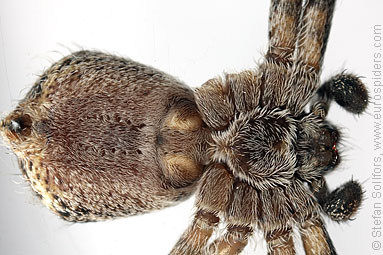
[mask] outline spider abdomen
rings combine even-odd
[[[66,220],[75,221],[86,221],[134,214],[167,206],[191,194],[194,189],[194,183],[202,173],[203,167],[200,158],[205,146],[203,123],[197,112],[192,91],[182,83],[164,73],[147,66],[129,60],[98,52],[80,51],[62,59],[45,72],[18,106],[16,110],[2,121],[2,132],[17,155],[25,176],[45,204]]]

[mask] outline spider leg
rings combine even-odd
[[[200,87],[195,90],[195,98],[197,106],[200,111],[201,116],[204,122],[210,127],[214,129],[223,130],[227,128],[231,119],[235,112],[245,112],[250,111],[259,106],[259,99],[261,92],[256,74],[254,71],[249,70],[236,74],[227,74],[223,77],[218,77],[207,81]]]
[[[201,178],[200,185],[197,195],[196,202],[197,211],[191,224],[178,241],[173,248],[170,254],[175,255],[185,255],[204,254],[207,243],[213,232],[218,226],[220,220],[218,216],[219,212],[225,211],[231,195],[233,186],[233,176],[227,171],[223,165],[215,164],[216,165],[209,166]]]
[[[219,217],[215,213],[201,209],[195,214],[193,222],[183,234],[174,247],[170,253],[172,255],[184,255],[203,254],[207,243],[211,236],[213,232],[217,227],[219,223]]]
[[[294,182],[287,187],[281,187],[273,189],[258,190],[243,182],[236,181],[233,187],[233,191],[230,203],[224,215],[225,222],[227,225],[227,231],[225,235],[221,236],[210,245],[209,254],[223,254],[230,255],[239,254],[246,245],[249,237],[252,233],[255,226],[263,230],[268,246],[268,255],[277,255],[282,254],[287,255],[291,255],[295,254],[294,242],[291,234],[293,222],[302,222],[302,220],[316,213],[314,198],[306,193],[303,183],[299,182]]]
[[[301,29],[298,36],[296,54],[294,61],[308,68],[314,68],[315,72],[319,73],[323,59],[327,44],[335,4],[335,0],[308,0],[305,6],[301,23]]]
[[[239,254],[248,243],[248,237],[252,235],[254,226],[256,225],[257,215],[256,207],[259,202],[258,191],[257,191],[246,183],[238,181],[234,182],[233,192],[229,204],[224,214],[225,216],[225,222],[227,225],[225,234],[217,239],[210,245],[209,254],[232,255]]]
[[[291,88],[288,82],[288,70],[291,68],[293,60],[293,54],[295,50],[299,29],[299,25],[302,8],[302,0],[272,0],[270,5],[269,24],[269,43],[268,50],[265,56],[265,62],[258,68],[258,75],[260,78],[258,84],[263,92],[260,99],[260,105],[272,108],[277,107],[282,107],[286,106],[288,97],[286,97],[286,94],[290,94]]]
[[[331,26],[331,22],[335,4],[335,0],[308,0],[305,5],[300,25],[300,31],[298,35],[297,44],[294,54],[294,60],[293,65],[290,71],[289,85],[292,89],[288,106],[296,114],[302,112],[305,106],[312,96],[318,85],[319,75],[321,68],[329,34]]]
[[[324,177],[322,177],[318,180],[312,182],[310,187],[322,208],[325,213],[334,221],[345,221],[350,219],[356,213],[360,206],[362,201],[363,195],[362,187],[358,182],[351,180],[342,185],[330,193],[326,183]]]
[[[301,224],[299,229],[300,231],[304,249],[306,255],[335,255],[337,254],[335,249],[330,238],[326,229],[321,219],[311,219]]]
[[[245,225],[227,225],[227,231],[224,236],[216,240],[210,245],[209,250],[209,254],[230,255],[236,255],[240,253],[248,243],[248,238],[253,232],[253,228],[249,226]]]
[[[299,21],[301,13],[302,5],[302,0],[272,0],[270,5],[269,26],[269,44],[268,51],[266,55],[266,59],[276,62],[291,62],[292,55],[295,49],[295,46],[299,29]]]
[[[265,234],[266,240],[268,247],[268,255],[277,255],[281,254],[286,255],[294,255],[295,251],[293,239],[291,234],[292,232],[292,228],[290,227],[284,227],[286,228],[281,228],[266,232]]]
[[[318,212],[318,207],[314,197],[309,193],[307,191],[303,182],[296,180],[287,186],[276,188],[272,190],[265,190],[260,193],[260,203],[258,207],[259,223],[264,232],[264,234],[268,247],[268,255],[277,255],[282,254],[291,255],[296,254],[292,234],[292,229],[293,225],[298,225],[298,227],[307,219],[319,217]]]

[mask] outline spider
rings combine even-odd
[[[269,45],[264,61],[258,68],[210,80],[193,92],[181,82],[162,72],[133,61],[98,52],[84,51],[74,53],[56,63],[42,75],[19,105],[0,124],[3,136],[17,156],[24,176],[45,204],[64,219],[76,222],[91,221],[135,214],[166,207],[186,198],[196,191],[196,212],[193,221],[172,250],[170,254],[239,254],[256,228],[263,231],[268,244],[269,254],[295,254],[291,233],[293,227],[299,227],[306,254],[335,254],[335,250],[325,228],[320,213],[324,213],[337,221],[349,220],[361,204],[362,190],[357,182],[349,181],[334,191],[328,191],[324,176],[339,164],[337,145],[340,135],[336,127],[325,120],[330,104],[334,100],[351,113],[358,114],[366,110],[368,99],[367,92],[357,75],[340,73],[319,86],[319,76],[330,28],[334,1],[272,1],[270,14]],[[215,240],[211,240],[221,223],[226,231]]]

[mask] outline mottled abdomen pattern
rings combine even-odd
[[[4,136],[18,156],[24,175],[45,204],[66,220],[75,221],[90,221],[119,216],[130,215],[167,206],[190,195],[194,190],[194,184],[203,171],[202,153],[205,149],[206,132],[195,106],[193,92],[181,82],[163,72],[127,59],[97,52],[80,51],[66,57],[55,64],[43,74],[19,105],[1,124],[15,126],[4,132]]]

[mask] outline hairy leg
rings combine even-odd
[[[257,218],[257,206],[259,198],[258,195],[258,191],[253,188],[244,182],[236,181],[233,188],[233,192],[230,199],[230,203],[224,213],[226,228],[226,233],[213,242],[209,249],[211,254],[230,255],[239,254],[247,244],[249,236],[251,236],[253,232],[253,228],[256,224]]]
[[[260,105],[272,107],[282,107],[286,105],[288,99],[285,95],[292,91],[288,83],[288,69],[291,68],[292,62],[292,57],[295,50],[296,43],[299,30],[299,25],[302,7],[302,0],[272,0],[270,5],[269,24],[269,43],[268,50],[265,56],[265,61],[259,68],[259,72],[262,94],[260,102]]]
[[[188,228],[183,234],[174,247],[170,253],[172,255],[185,255],[204,254],[205,247],[213,232],[217,227],[219,222],[219,218],[215,213],[202,210],[199,210],[195,215],[192,224]]]
[[[272,0],[270,5],[269,24],[269,47],[266,56],[267,59],[273,62],[291,62],[292,55],[295,49],[295,46],[299,29],[299,21],[301,13],[302,5],[302,0]]]
[[[175,245],[170,254],[175,255],[185,255],[204,254],[206,247],[208,241],[216,228],[218,227],[219,221],[218,213],[225,211],[229,201],[233,186],[233,176],[227,171],[223,165],[216,164],[207,168],[200,181],[201,185],[198,191],[196,201],[197,212],[194,217],[194,220]]]
[[[289,103],[289,107],[295,113],[300,113],[312,96],[318,85],[319,76],[330,30],[333,13],[335,4],[335,0],[308,0],[305,5],[302,18],[300,25],[301,28],[297,40],[297,47],[294,54],[294,61],[290,75],[289,84],[292,88],[291,99]]]
[[[283,228],[275,229],[272,231],[266,232],[265,234],[268,250],[268,255],[281,255],[279,254],[288,255],[295,255],[295,251],[293,239],[291,235],[292,231],[291,227],[287,227]]]
[[[227,255],[235,255],[239,254],[244,248],[247,244],[249,236],[253,233],[253,228],[247,225],[244,226],[240,225],[227,225],[227,231],[223,236],[216,240],[210,245],[208,254]]]
[[[308,0],[305,6],[301,23],[301,29],[298,38],[296,53],[294,61],[299,63],[301,65],[313,68],[318,73],[319,73],[323,59],[327,44],[329,34],[331,26],[331,22],[335,5],[335,0]]]
[[[321,219],[312,219],[303,223],[300,227],[301,236],[305,253],[307,255],[335,255],[337,254],[331,240],[323,223]]]

